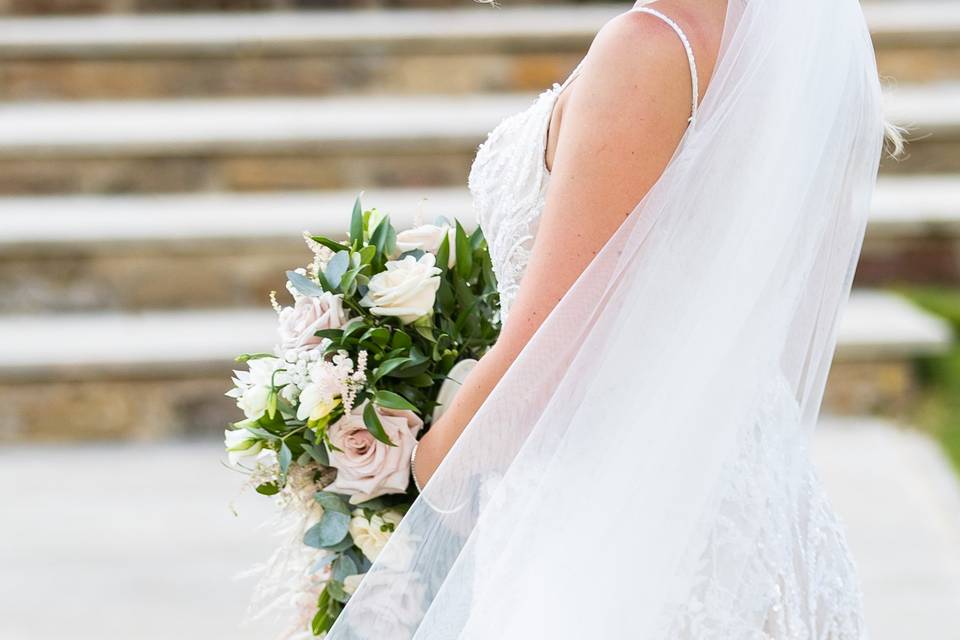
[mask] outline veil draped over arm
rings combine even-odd
[[[543,324],[480,409],[392,537],[328,636],[332,640],[416,640],[662,637],[665,617],[692,594],[699,551],[705,548],[728,490],[723,478],[747,430],[761,428],[767,436],[806,440],[815,423],[835,345],[837,320],[848,295],[863,235],[884,136],[879,84],[870,37],[857,0],[730,0],[718,64],[699,112],[664,173]]]

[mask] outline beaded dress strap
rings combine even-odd
[[[647,7],[635,7],[630,10],[645,13],[655,16],[667,24],[677,34],[683,45],[687,56],[691,74],[692,90],[691,115],[688,120],[692,126],[695,124],[699,100],[699,92],[697,68],[693,50],[688,38],[679,25],[673,20],[657,10]]]

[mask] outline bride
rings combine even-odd
[[[879,83],[869,35],[857,0],[663,0],[635,6],[606,24],[567,81],[544,92],[527,110],[505,120],[479,149],[470,177],[475,213],[486,235],[499,284],[504,324],[499,342],[477,365],[454,400],[414,452],[414,474],[422,493],[344,610],[328,638],[429,639],[849,639],[865,637],[857,580],[841,530],[812,468],[808,449],[835,343],[837,319],[848,296],[884,140]]]

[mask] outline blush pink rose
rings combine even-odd
[[[351,496],[350,503],[357,504],[387,494],[397,494],[406,492],[410,479],[410,457],[416,442],[416,437],[423,425],[423,421],[410,410],[397,410],[377,407],[376,410],[387,436],[397,446],[390,446],[375,439],[365,427],[362,416],[364,406],[360,406],[341,418],[328,428],[328,436],[332,445],[340,451],[331,449],[329,453],[330,465],[337,469],[337,478],[324,490]]]
[[[285,307],[279,314],[279,330],[282,349],[295,349],[320,344],[323,339],[314,335],[319,330],[341,328],[346,321],[346,315],[343,308],[342,297],[327,292],[319,296],[299,296],[292,307]]]

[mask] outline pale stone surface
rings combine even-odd
[[[92,447],[24,446],[0,448],[0,482],[6,489],[0,549],[0,596],[5,604],[0,623],[0,637],[9,640],[60,640],[67,624],[71,640],[205,640],[228,637],[240,640],[263,640],[270,637],[266,624],[238,630],[237,625],[254,582],[233,580],[234,576],[267,556],[275,541],[256,526],[272,513],[268,499],[247,493],[236,501],[237,516],[228,507],[244,478],[221,467],[219,444],[201,442],[190,444],[103,446]],[[815,439],[815,457],[834,504],[847,528],[849,541],[862,578],[868,619],[874,640],[953,640],[960,592],[960,495],[955,477],[935,445],[921,435],[879,422],[826,420]]]
[[[875,421],[859,420],[851,421],[829,421],[821,427],[816,442],[815,457],[834,504],[848,530],[848,538],[863,584],[868,623],[874,640],[954,640],[960,637],[957,616],[960,609],[960,493],[956,476],[937,445],[919,433]]]

